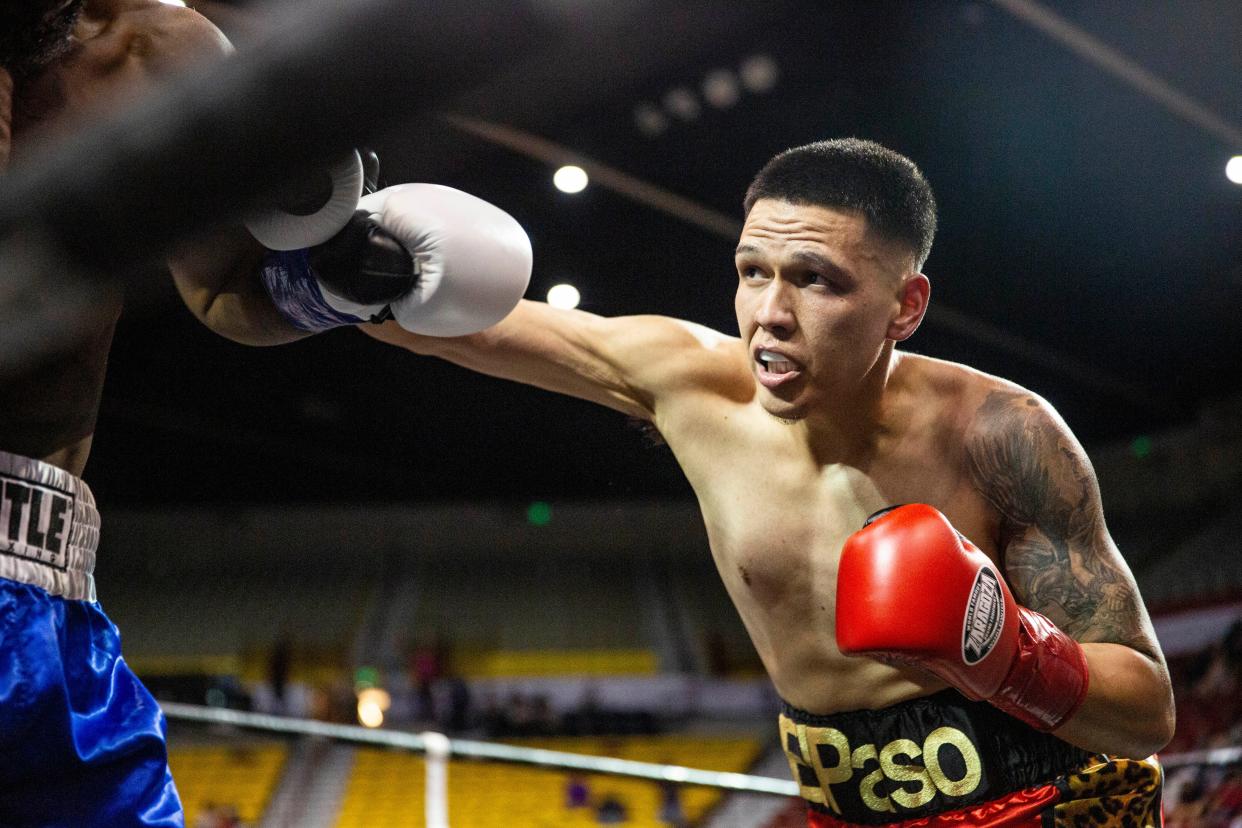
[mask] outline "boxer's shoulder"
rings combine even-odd
[[[1037,421],[1041,425],[1064,428],[1064,424],[1053,407],[1038,394],[1016,383],[963,364],[918,355],[902,354],[899,364],[902,386],[912,389],[911,395],[918,398],[924,408],[934,405],[940,417],[951,421],[964,436],[994,433]]]
[[[196,11],[188,8],[152,0],[114,0],[110,4],[112,12],[110,25],[123,27],[128,33],[128,47],[131,53],[156,61],[159,67],[181,65],[208,57],[227,55],[231,50],[230,44],[217,27]]]
[[[900,351],[891,374],[888,393],[891,411],[905,412],[900,417],[919,433],[936,435],[939,442],[947,441],[955,445],[960,444],[977,424],[979,411],[991,395],[1021,393],[1023,389],[1006,381],[963,364]]]
[[[49,129],[58,131],[143,95],[154,82],[183,67],[211,62],[227,55],[232,47],[216,27],[196,12],[153,0],[112,0],[88,5],[75,24],[71,45],[63,56],[40,73],[24,82],[13,108],[13,135],[27,138]]]
[[[968,408],[970,416],[965,434],[968,446],[1007,440],[1015,445],[1022,442],[1031,451],[1074,439],[1067,425],[1053,406],[1037,393],[1009,381],[994,378],[991,382],[981,384],[971,396]]]

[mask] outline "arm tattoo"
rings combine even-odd
[[[1000,544],[1002,563],[1014,592],[1025,605],[1045,615],[1077,640],[1125,644],[1150,655],[1153,649],[1136,584],[1107,536],[1097,484],[1085,454],[1033,396],[1017,392],[993,391],[976,414],[966,446],[966,460],[973,485],[1000,513]]]

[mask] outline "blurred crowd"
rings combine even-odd
[[[506,738],[653,733],[659,730],[658,718],[650,714],[604,710],[588,692],[576,710],[557,712],[546,696],[484,684],[472,686],[453,670],[452,648],[438,637],[433,643],[405,648],[401,662],[385,671],[381,682],[391,698],[383,724],[406,729],[436,729],[450,734],[489,738]],[[1165,755],[1242,745],[1242,623],[1238,621],[1215,646],[1169,660],[1177,702],[1178,727]],[[334,680],[313,684],[289,681],[294,645],[285,639],[270,651],[266,682],[243,692],[235,682],[212,688],[220,704],[344,723],[357,723],[359,674],[342,670]],[[1167,825],[1171,828],[1242,828],[1242,760],[1229,765],[1195,765],[1172,769],[1167,774],[1164,800]],[[574,777],[566,793],[566,806],[591,809],[601,825],[625,820],[626,803],[603,792],[588,792],[584,780]],[[220,805],[203,812],[193,828],[240,828],[235,809]],[[669,824],[679,824],[677,801],[671,797],[665,806]]]
[[[1166,750],[1169,754],[1242,745],[1242,622],[1236,622],[1218,644],[1199,653],[1170,661],[1176,699],[1178,722],[1175,738]],[[1228,766],[1190,766],[1170,771],[1166,780],[1165,797],[1166,825],[1172,828],[1242,828],[1242,761]]]
[[[208,802],[204,806],[195,818],[190,828],[246,828],[247,824],[240,819],[236,807],[230,804],[218,804]]]

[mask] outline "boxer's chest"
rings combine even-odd
[[[844,542],[875,511],[898,503],[923,502],[938,507],[985,551],[994,552],[992,510],[962,472],[960,444],[942,434],[916,432],[880,441],[867,457],[851,462],[823,462],[787,427],[744,407],[726,418],[702,421],[695,446],[677,453],[698,496],[715,559],[724,584],[743,613],[829,612],[835,595],[837,562]]]

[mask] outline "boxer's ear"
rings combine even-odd
[[[930,293],[930,280],[921,272],[910,272],[903,276],[898,289],[897,298],[899,302],[898,312],[890,321],[886,336],[895,341],[902,341],[912,336],[921,323],[927,309]]]

